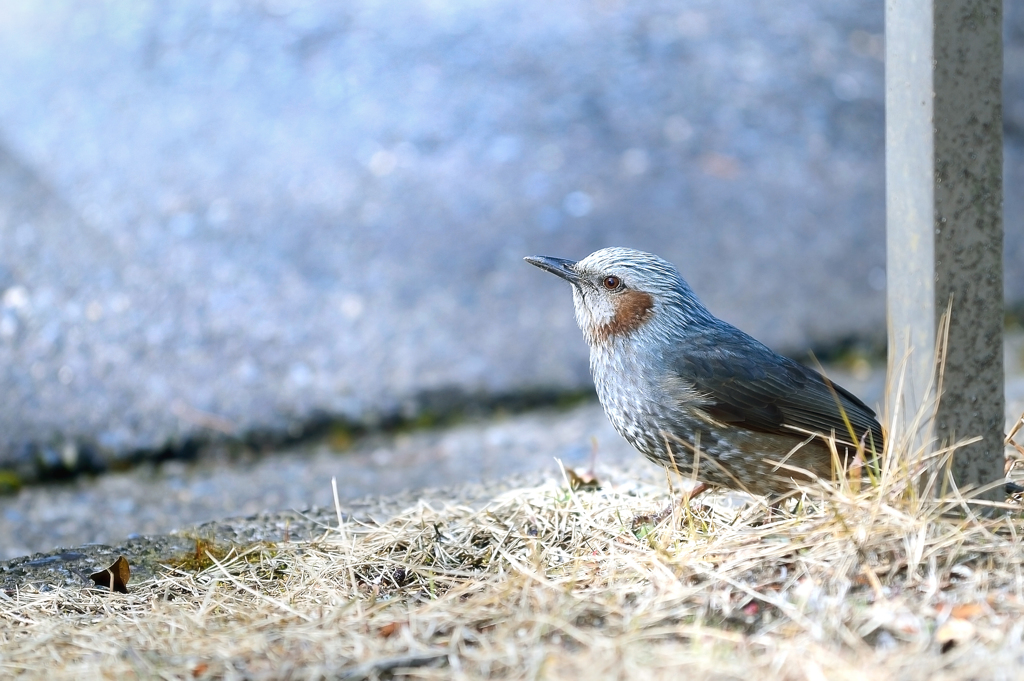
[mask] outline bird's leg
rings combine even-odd
[[[767,499],[767,508],[765,516],[763,520],[759,520],[752,522],[753,526],[760,526],[770,524],[774,519],[775,514],[781,516],[783,509],[783,505],[787,500],[791,499],[793,495],[791,493],[782,495],[770,495]]]
[[[677,502],[670,502],[665,508],[654,514],[641,514],[634,516],[632,523],[632,528],[634,532],[644,525],[656,525],[673,513],[677,503],[680,508],[688,508],[692,500],[709,490],[711,486],[706,483],[698,482],[688,493],[684,493]]]
[[[680,502],[688,506],[691,500],[711,489],[709,484],[702,482],[698,482],[686,495],[685,493]]]

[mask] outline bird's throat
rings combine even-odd
[[[609,321],[597,326],[594,335],[597,342],[605,342],[617,337],[626,336],[634,332],[649,320],[654,310],[654,301],[651,295],[643,291],[629,290],[616,295],[612,302],[614,311]]]

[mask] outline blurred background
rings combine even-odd
[[[578,394],[589,389],[586,348],[574,324],[568,287],[521,262],[531,253],[576,258],[613,244],[653,251],[674,262],[712,311],[784,352],[885,342],[883,0],[582,1],[472,0],[197,2],[7,0],[0,11],[0,466],[9,485],[176,453],[217,438],[297,437],[325,420],[367,426],[483,402]],[[1024,5],[1006,2],[1005,43],[1006,294],[1011,305],[1024,298]]]

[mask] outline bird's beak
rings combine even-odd
[[[577,284],[582,281],[574,268],[576,261],[547,256],[528,256],[523,259],[533,265],[556,275],[568,281],[573,284]]]

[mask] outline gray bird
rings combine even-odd
[[[710,314],[672,264],[654,255],[625,248],[605,248],[577,262],[553,257],[528,257],[524,260],[567,280],[572,286],[576,320],[590,348],[590,365],[600,401],[615,430],[650,460],[698,480],[697,494],[710,485],[742,490],[759,495],[780,496],[792,490],[795,482],[817,477],[832,480],[835,457],[826,440],[834,439],[840,467],[852,461],[861,444],[869,461],[883,446],[883,433],[873,411],[856,396],[809,368],[776,353],[752,337]]]

